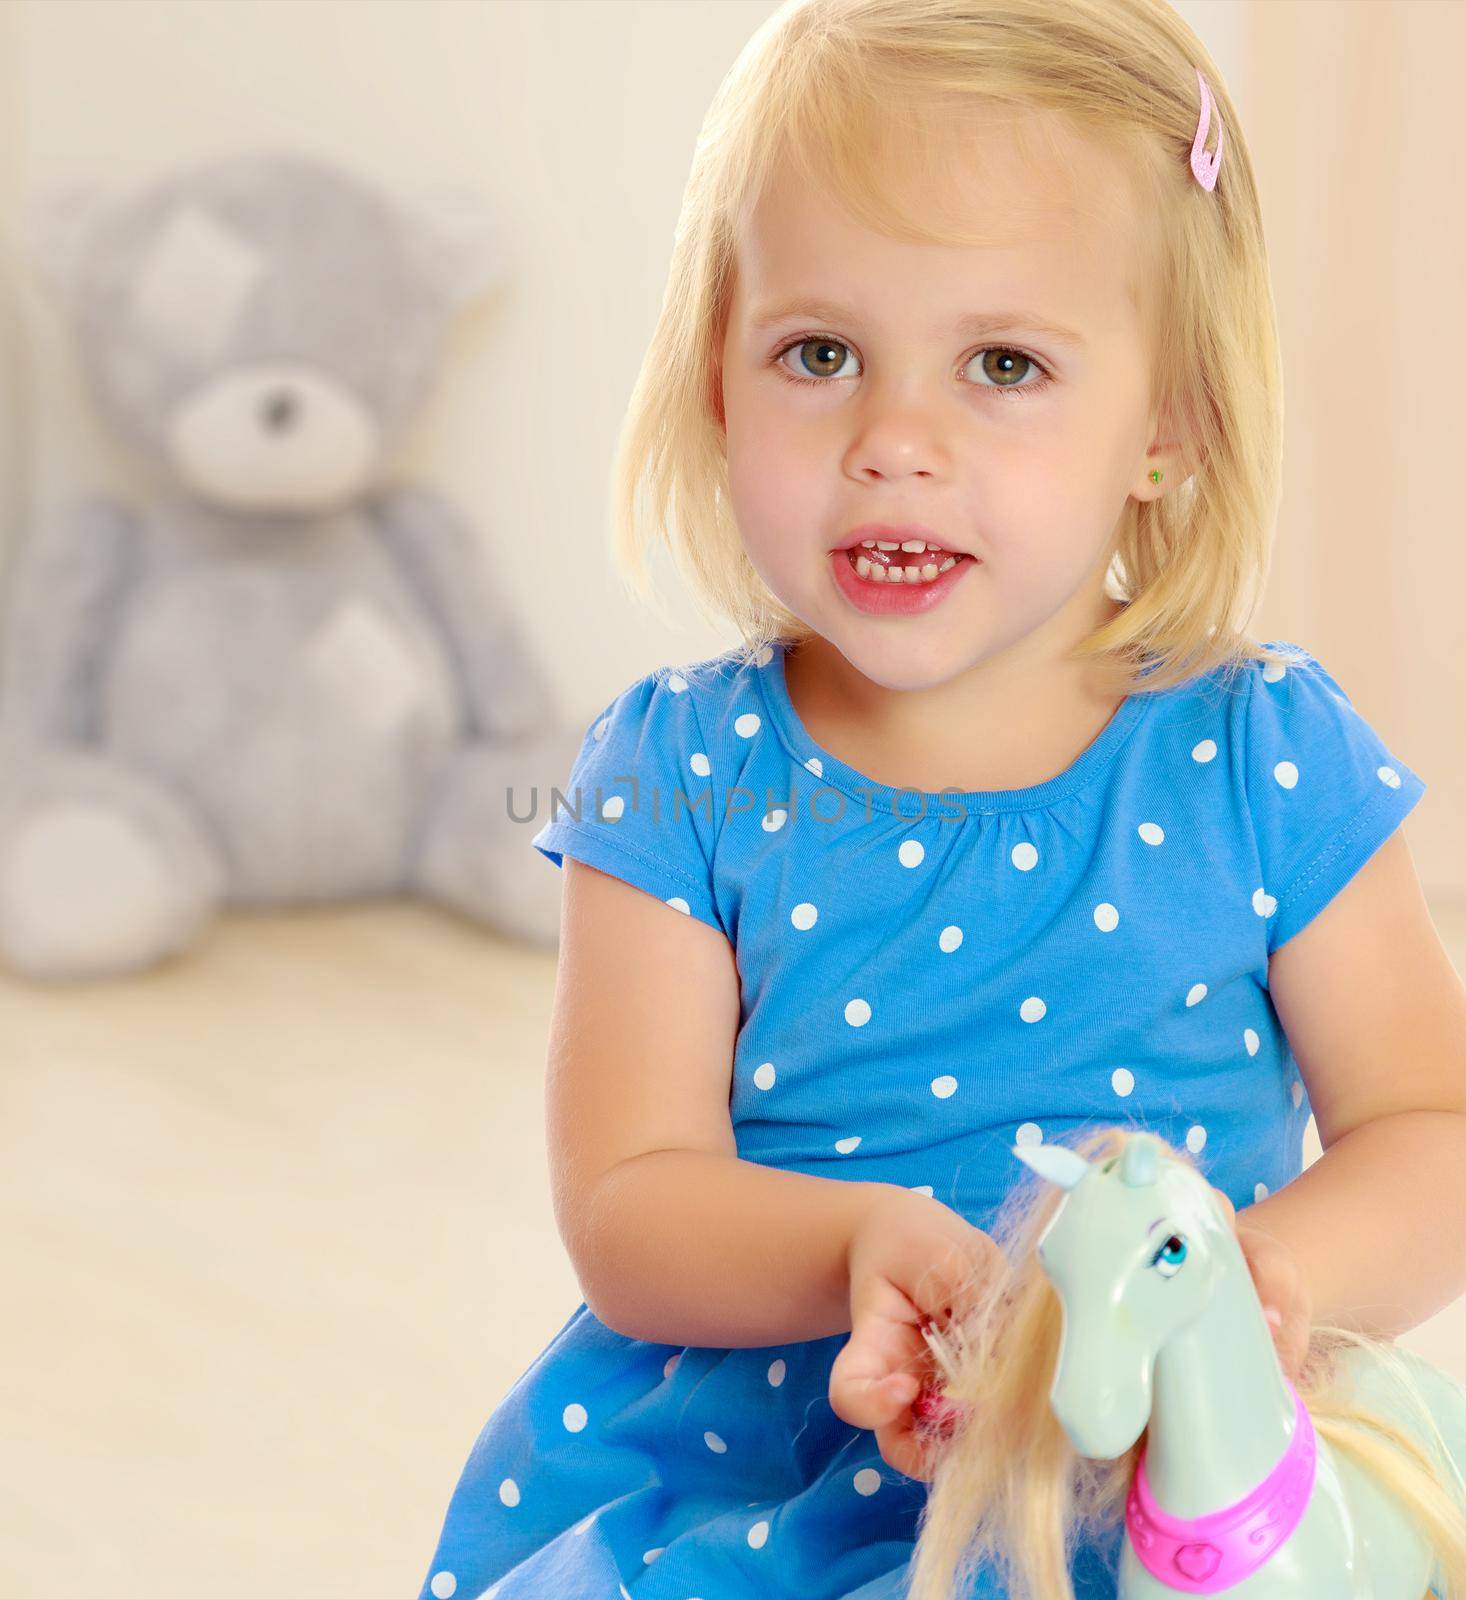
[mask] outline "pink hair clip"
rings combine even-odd
[[[1191,169],[1196,179],[1208,192],[1214,189],[1223,151],[1225,131],[1219,116],[1217,124],[1217,143],[1215,153],[1207,155],[1204,146],[1214,101],[1200,69],[1196,69],[1200,92],[1200,110],[1197,128],[1190,156]]]

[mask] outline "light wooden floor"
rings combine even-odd
[[[544,1150],[542,1073],[555,955],[511,945],[425,906],[386,904],[302,915],[229,916],[190,957],[143,978],[57,988],[0,980],[0,1230],[4,1243],[0,1367],[0,1597],[23,1600],[398,1600],[417,1594],[457,1475],[482,1422],[582,1297],[553,1225]],[[1466,1299],[1402,1341],[1466,1379]],[[1466,970],[1466,916],[1436,917],[1460,970]]]

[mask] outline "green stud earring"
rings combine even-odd
[[[1153,468],[1149,475],[1152,481],[1158,484],[1161,480],[1163,476],[1162,472]]]

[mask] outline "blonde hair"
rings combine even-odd
[[[984,1560],[998,1565],[1012,1600],[1074,1600],[1068,1565],[1078,1534],[1117,1527],[1144,1438],[1113,1460],[1091,1460],[1076,1453],[1048,1401],[1063,1329],[1062,1307],[1034,1252],[1038,1241],[1066,1192],[1038,1179],[1011,1190],[988,1231],[1001,1246],[996,1279],[962,1290],[953,1335],[936,1330],[932,1342],[946,1397],[965,1409],[966,1419],[946,1443],[932,1446],[936,1460],[911,1567],[910,1600],[946,1600],[962,1592]],[[1445,1585],[1443,1600],[1466,1597],[1466,1494],[1426,1402],[1393,1344],[1341,1326],[1318,1324],[1312,1333],[1307,1361],[1295,1384],[1322,1441],[1351,1458],[1412,1519],[1420,1536],[1431,1546]],[[1396,1421],[1356,1404],[1335,1360],[1348,1347],[1379,1363],[1401,1388],[1403,1404],[1418,1411],[1419,1431],[1437,1446],[1448,1466],[1445,1473]],[[1136,1131],[1105,1126],[1074,1142],[1073,1149],[1093,1162],[1120,1156]],[[1160,1157],[1195,1165],[1190,1156],[1156,1135]]]
[[[647,557],[665,544],[706,616],[734,622],[749,660],[776,639],[794,645],[813,631],[772,594],[746,555],[733,515],[720,413],[720,368],[739,237],[769,177],[783,159],[832,186],[862,223],[895,236],[951,244],[982,244],[987,236],[912,213],[901,192],[915,162],[938,172],[963,116],[1008,110],[1043,125],[1056,117],[1118,155],[1149,232],[1145,313],[1154,333],[1151,396],[1185,442],[1190,478],[1154,500],[1126,499],[1105,581],[1123,607],[1075,648],[1099,681],[1124,692],[1158,691],[1217,667],[1286,659],[1243,633],[1266,581],[1280,479],[1282,378],[1260,210],[1248,151],[1220,73],[1187,23],[1163,0],[788,0],[755,32],[716,92],[700,132],[679,216],[664,301],[621,428],[610,483],[613,556],[630,593],[658,610]],[[1225,152],[1213,192],[1198,185],[1188,164],[1199,114],[1198,66],[1214,97],[1207,148],[1225,131]]]

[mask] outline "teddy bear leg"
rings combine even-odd
[[[25,976],[40,979],[85,979],[145,969],[191,944],[221,900],[226,875],[221,857],[181,801],[148,776],[122,767],[100,752],[67,748],[40,748],[7,755],[0,773],[0,959]]]
[[[548,819],[551,787],[564,783],[583,742],[582,730],[559,728],[512,743],[472,743],[459,747],[445,764],[423,824],[411,873],[413,886],[426,895],[465,914],[507,936],[545,948],[555,948],[559,939],[560,879],[552,864],[532,847],[531,840]]]

